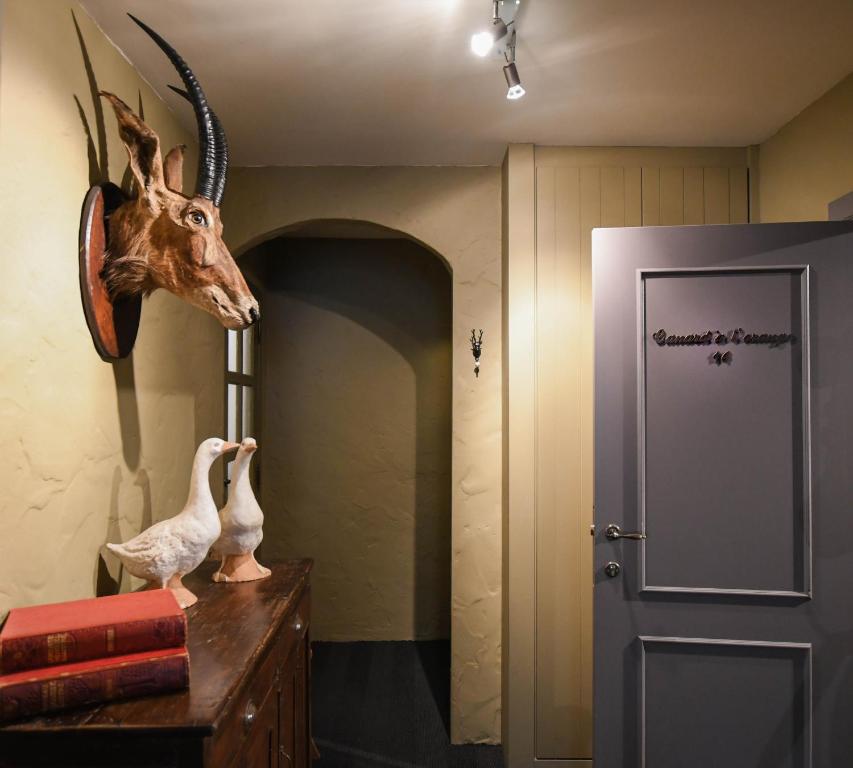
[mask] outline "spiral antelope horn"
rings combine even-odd
[[[217,168],[217,156],[227,164],[227,147],[224,153],[218,149],[218,143],[224,136],[220,125],[218,133],[215,127],[218,123],[209,106],[201,86],[193,72],[177,51],[156,32],[132,14],[127,15],[144,31],[145,31],[167,56],[181,78],[195,113],[199,142],[199,162],[195,194],[212,201],[218,208],[224,189],[225,167]],[[216,175],[220,170],[221,180]]]

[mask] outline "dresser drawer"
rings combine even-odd
[[[238,752],[231,764],[230,768],[276,768],[278,761],[279,742],[278,737],[278,692],[270,689],[266,698],[257,711],[252,710],[252,724],[243,742],[239,745]]]
[[[277,676],[279,664],[277,654],[270,650],[262,662],[258,671],[250,681],[248,687],[238,698],[235,704],[216,731],[211,741],[209,755],[214,766],[229,765],[237,753],[242,750],[243,743],[252,737],[254,731],[259,725],[259,712],[266,703],[271,691],[275,691],[278,686]]]
[[[303,641],[307,633],[310,619],[310,589],[306,589],[295,610],[285,620],[282,626],[281,637],[278,644],[278,656],[281,664],[285,663]]]
[[[269,717],[274,723],[278,721],[278,693],[281,688],[281,670],[304,640],[310,617],[310,590],[306,589],[297,606],[289,612],[280,625],[278,640],[272,645],[245,689],[227,715],[211,740],[209,755],[212,765],[242,768],[241,757],[248,753],[255,755],[264,754],[262,745],[268,737]],[[273,731],[273,740],[277,743],[273,753],[278,760],[277,731]],[[267,762],[261,761],[256,764],[265,767]],[[255,763],[245,763],[253,768]]]

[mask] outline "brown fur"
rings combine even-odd
[[[165,166],[161,155],[159,137],[126,104],[113,94],[101,92],[113,106],[118,122],[120,136],[127,149],[138,192],[137,196],[121,205],[111,216],[109,228],[110,246],[101,275],[112,299],[136,295],[146,295],[158,288],[163,288],[214,315],[225,327],[237,329],[249,326],[258,317],[258,305],[222,239],[222,226],[218,209],[208,200],[199,196],[189,197],[182,194],[183,145],[176,147],[167,155]]]

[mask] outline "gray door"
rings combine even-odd
[[[596,768],[837,768],[853,764],[853,223],[843,222],[596,230],[593,234],[593,281],[595,332],[595,718],[594,759]]]

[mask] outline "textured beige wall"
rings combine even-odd
[[[449,270],[440,258],[408,239],[278,239],[265,244],[247,260],[262,259],[267,269],[260,299],[263,303],[261,449],[262,504],[266,513],[263,558],[309,557],[314,558],[312,638],[331,641],[436,639],[449,637],[450,603],[451,452],[451,286]]]
[[[501,185],[500,168],[384,168],[236,168],[231,177],[232,186],[223,211],[228,242],[240,252],[297,222],[319,219],[366,220],[407,234],[442,256],[453,270],[452,490],[451,735],[454,742],[495,742],[500,740],[501,555]],[[472,326],[485,330],[480,379],[473,376],[469,337]]]
[[[805,109],[760,146],[760,221],[767,222],[811,220],[827,220],[827,207],[830,202],[853,190],[853,74],[849,76]]]
[[[80,303],[77,262],[77,238],[81,202],[92,178],[100,174],[89,162],[106,148],[110,179],[120,183],[127,161],[111,114],[104,114],[105,145],[97,139],[100,128],[72,15],[74,9],[98,87],[114,91],[134,106],[142,99],[147,119],[167,143],[195,143],[76,4],[50,0],[7,0],[3,7],[0,71],[0,222],[3,275],[0,285],[0,334],[3,340],[3,363],[0,367],[0,488],[0,613],[13,606],[94,595],[98,578],[100,548],[105,541],[129,537],[154,520],[176,513],[184,501],[195,442],[218,431],[222,423],[221,356],[222,332],[213,319],[162,292],[144,302],[140,335],[132,358],[114,366],[101,361],[93,348]],[[97,138],[87,150],[84,117]]]

